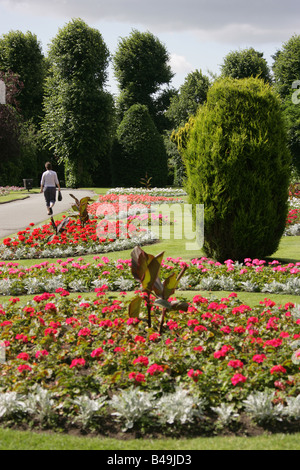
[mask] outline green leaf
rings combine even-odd
[[[174,310],[181,310],[187,312],[188,308],[189,308],[189,304],[187,302],[181,301],[172,301],[171,304],[171,309]]]
[[[178,280],[175,271],[168,276],[164,282],[163,287],[163,297],[164,299],[168,299],[175,291],[178,284]]]
[[[159,307],[164,308],[171,311],[172,307],[171,303],[164,299],[159,298],[161,299],[157,299],[154,301],[154,305],[158,306]]]
[[[161,252],[153,258],[148,266],[148,269],[145,274],[145,279],[142,283],[143,288],[149,292],[151,292],[155,283],[155,282],[158,277],[164,253],[165,252]]]
[[[140,312],[140,308],[142,303],[142,298],[138,296],[136,296],[130,303],[128,307],[128,313],[129,317],[138,317]]]

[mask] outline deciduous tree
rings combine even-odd
[[[11,71],[18,75],[23,84],[23,88],[18,98],[21,114],[25,120],[32,120],[36,125],[40,122],[42,111],[43,89],[46,67],[41,45],[36,36],[29,31],[25,34],[20,31],[11,31],[0,38],[0,70],[6,72]]]
[[[170,93],[162,88],[168,87],[173,76],[169,63],[169,55],[165,46],[159,39],[149,32],[140,32],[134,29],[128,37],[120,39],[117,50],[114,55],[113,60],[114,72],[120,88],[120,93],[118,107],[119,107],[120,121],[123,117],[125,112],[133,105],[138,103],[147,106],[150,114],[160,132],[161,131],[158,118],[161,111],[162,96]],[[167,101],[166,107],[170,104]]]
[[[46,81],[44,105],[45,111],[45,116],[42,127],[46,142],[53,151],[59,162],[65,165],[65,182],[67,186],[74,187],[96,184],[106,184],[110,181],[109,166],[109,157],[113,116],[113,98],[104,88],[107,78],[107,70],[109,59],[109,52],[100,32],[90,27],[81,19],[75,19],[62,28],[51,42],[49,51],[50,73]]]
[[[229,77],[237,79],[241,79],[251,77],[259,77],[267,83],[271,83],[271,76],[269,67],[266,60],[263,57],[263,53],[258,51],[253,48],[243,49],[244,50],[233,51],[227,54],[221,67],[221,75],[224,77]]]

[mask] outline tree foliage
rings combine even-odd
[[[263,53],[260,52],[251,47],[251,48],[236,51],[232,51],[224,58],[224,62],[221,66],[221,73],[222,77],[230,77],[236,79],[240,79],[252,77],[259,77],[267,83],[271,83],[271,76],[269,67],[266,60],[263,57]]]
[[[135,104],[125,113],[124,117],[117,130],[117,136],[112,155],[112,163],[113,185],[135,186],[139,186],[142,179],[147,175],[147,178],[152,178],[151,182],[152,186],[163,187],[167,181],[167,159],[162,137],[158,132],[149,113],[148,109],[145,105]]]
[[[206,102],[207,94],[208,90],[211,85],[209,77],[204,75],[201,70],[196,70],[188,74],[183,84],[179,89],[179,93],[172,98],[166,114],[172,123],[174,129],[185,124],[191,116],[196,114],[198,107]]]
[[[299,104],[300,68],[300,35],[293,35],[288,41],[284,43],[281,49],[277,51],[273,58],[274,88],[280,96],[282,100],[282,105],[288,128],[288,143],[292,156],[293,169],[295,170],[298,178],[300,174],[300,117]]]
[[[207,255],[222,261],[229,259],[244,261],[245,257],[260,258],[271,255],[277,248],[285,227],[288,203],[288,190],[290,171],[290,156],[287,146],[286,130],[279,100],[270,87],[261,80],[252,78],[240,80],[227,78],[217,81],[208,92],[207,103],[199,109],[183,155],[187,170],[189,199],[192,204],[204,204],[205,213],[204,230],[204,248]]]
[[[140,32],[133,29],[129,37],[120,39],[117,50],[114,55],[113,60],[114,73],[119,85],[120,93],[118,105],[121,119],[126,111],[134,104],[138,103],[147,106],[151,116],[156,124],[157,115],[161,112],[161,104],[165,101],[165,97],[169,95],[168,91],[162,89],[163,86],[168,86],[173,76],[169,63],[169,55],[164,45],[151,32]]]
[[[274,75],[274,85],[275,89],[280,95],[284,99],[290,96],[293,82],[300,79],[300,35],[293,35],[288,41],[283,44],[282,49],[277,51],[273,57],[274,61],[272,67]]]
[[[0,71],[0,79],[5,83],[6,89],[6,104],[0,104],[0,186],[11,184],[17,184],[20,173],[20,164],[19,160],[20,156],[20,128],[21,118],[18,109],[17,97],[22,89],[22,83],[19,81],[18,76],[9,71],[5,73]]]
[[[18,98],[21,113],[25,120],[32,120],[35,124],[39,123],[42,113],[43,87],[45,76],[46,67],[40,43],[35,35],[28,31],[25,34],[20,31],[11,31],[0,38],[0,70],[4,72],[11,71],[18,75],[23,84],[23,88]]]
[[[113,118],[113,100],[111,95],[105,91],[104,87],[107,77],[107,70],[109,58],[109,52],[98,30],[90,28],[80,19],[74,19],[61,29],[51,43],[49,52],[50,72],[46,82],[44,103],[45,115],[42,127],[46,142],[53,151],[60,163],[64,163],[66,185],[72,187],[95,184],[107,184],[109,165],[109,156],[111,141],[111,133]]]

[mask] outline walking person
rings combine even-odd
[[[59,181],[56,172],[52,170],[52,166],[50,162],[47,162],[45,165],[46,171],[42,174],[40,192],[44,192],[44,196],[45,198],[48,215],[53,215],[53,207],[55,203],[56,199],[56,188],[57,186],[59,191],[61,190]]]

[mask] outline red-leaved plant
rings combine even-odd
[[[180,310],[187,311],[189,303],[181,301],[169,301],[169,297],[174,294],[180,280],[188,267],[184,265],[179,273],[173,272],[162,282],[159,277],[161,266],[163,259],[164,251],[155,256],[147,253],[138,246],[136,246],[131,253],[131,269],[133,277],[140,282],[142,291],[146,293],[146,304],[148,315],[148,326],[151,327],[151,294],[156,297],[154,304],[157,307],[162,308],[162,315],[160,321],[159,331],[162,332],[165,317],[167,312]],[[138,295],[129,303],[128,312],[130,317],[137,317],[139,316],[143,298]]]

